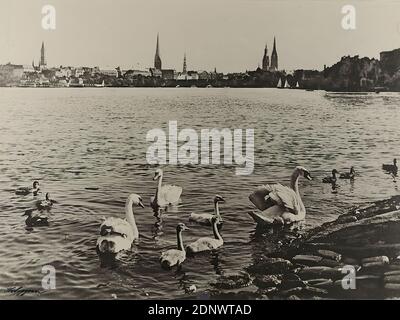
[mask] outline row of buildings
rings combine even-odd
[[[138,70],[134,69],[122,70],[120,67],[108,69],[102,69],[98,67],[72,67],[68,66],[48,67],[47,62],[45,44],[42,42],[39,61],[36,66],[34,59],[31,65],[18,65],[12,64],[0,65],[0,85],[3,86],[48,86],[65,87],[72,86],[96,86],[115,85],[119,83],[115,79],[125,79],[129,83],[134,84],[136,78],[152,78],[161,79],[165,81],[190,82],[203,81],[209,81],[214,79],[228,77],[221,74],[214,69],[214,71],[188,70],[186,52],[183,58],[183,66],[181,72],[174,69],[164,69],[160,53],[160,38],[157,34],[156,49],[154,59],[154,66],[146,70]],[[262,64],[262,70],[273,72],[278,70],[278,56],[276,48],[276,40],[274,37],[274,43],[271,58],[271,64],[268,55],[268,50],[266,45]],[[160,83],[159,80],[154,83]]]

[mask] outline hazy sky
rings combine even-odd
[[[63,65],[146,68],[153,65],[156,36],[159,31],[163,68],[182,69],[183,53],[187,52],[188,68],[196,70],[217,70],[225,72],[255,69],[261,62],[264,47],[267,42],[271,53],[274,34],[276,36],[280,67],[289,70],[297,68],[322,69],[324,64],[331,65],[347,54],[374,57],[379,57],[379,52],[400,47],[400,0],[365,0],[359,1],[311,0],[28,0],[0,0],[0,63],[30,64],[33,58],[38,61],[42,39],[46,43],[48,65],[53,66]],[[346,31],[341,28],[341,7],[346,4],[354,4],[357,10],[357,30]],[[54,5],[57,11],[57,30],[46,31],[41,28],[41,7],[46,4]]]

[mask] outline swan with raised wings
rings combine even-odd
[[[189,219],[189,221],[197,223],[203,225],[211,226],[212,224],[212,218],[215,216],[219,218],[219,222],[222,223],[222,218],[220,214],[219,207],[219,203],[223,203],[225,202],[224,198],[218,195],[216,195],[214,199],[214,214],[206,213],[199,214],[195,213],[191,213]]]
[[[182,188],[177,186],[171,185],[162,185],[163,177],[163,169],[157,169],[154,176],[153,180],[158,182],[156,192],[154,197],[151,197],[151,207],[154,209],[164,208],[171,205],[175,205],[179,204],[182,192]]]
[[[175,266],[178,266],[184,262],[186,258],[186,252],[184,248],[183,242],[182,233],[185,230],[189,230],[189,229],[185,224],[181,223],[180,222],[177,226],[176,230],[177,234],[177,249],[171,249],[166,251],[161,254],[160,259],[161,266],[164,268],[171,268]]]
[[[133,210],[134,205],[144,208],[142,198],[136,194],[132,194],[127,198],[125,207],[126,219],[111,217],[106,219],[100,226],[100,235],[97,241],[96,247],[99,253],[103,253],[116,254],[121,251],[130,249],[133,241],[139,238],[139,232],[136,223]]]
[[[261,225],[268,225],[273,223],[286,224],[290,224],[294,222],[300,221],[305,219],[306,211],[299,192],[298,182],[300,177],[303,177],[309,180],[313,180],[308,170],[298,165],[295,169],[291,177],[290,187],[279,184],[266,185],[259,188],[249,196],[250,201],[262,212],[250,212],[249,215],[253,218],[255,222]]]
[[[223,246],[223,239],[218,230],[217,223],[218,225],[219,219],[217,216],[213,216],[211,220],[214,237],[215,238],[207,237],[203,237],[188,245],[186,248],[187,253],[191,254],[198,253],[215,250]]]

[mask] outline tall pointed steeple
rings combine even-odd
[[[183,68],[183,73],[186,74],[187,72],[187,64],[186,51],[184,55]]]
[[[159,40],[159,34],[157,34],[157,39],[156,50],[154,62],[154,68],[158,70],[161,70],[162,68],[162,62],[160,57]]]
[[[274,36],[274,41],[272,54],[271,55],[271,70],[276,71],[278,70],[278,56],[276,46],[276,39]]]
[[[47,64],[45,56],[45,49],[44,42],[42,42],[41,51],[41,56],[39,66],[44,67],[48,66],[47,65]]]
[[[263,59],[262,62],[262,69],[266,71],[267,70],[269,69],[269,60],[267,44],[265,46]]]

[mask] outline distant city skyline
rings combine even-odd
[[[357,55],[378,58],[381,51],[390,50],[400,46],[400,19],[397,14],[400,10],[400,2],[386,0],[352,1],[357,11],[357,30],[348,31],[341,29],[342,7],[348,2],[334,1],[289,0],[284,1],[262,0],[118,0],[113,2],[106,0],[65,1],[61,0],[44,1],[40,0],[2,0],[0,4],[0,65],[9,62],[20,64],[31,64],[32,60],[40,61],[40,45],[44,40],[47,66],[92,66],[143,69],[154,66],[156,38],[158,33],[160,38],[160,54],[163,68],[181,70],[184,55],[188,70],[217,70],[221,72],[239,72],[256,69],[262,62],[265,44],[271,44],[275,35],[278,42],[279,69],[323,69],[324,64],[332,65],[345,55]],[[41,28],[41,7],[46,4],[54,5],[57,11],[57,30],[47,32]]]

